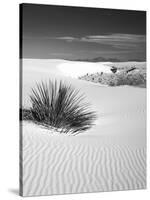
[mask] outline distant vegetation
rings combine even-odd
[[[130,59],[126,61],[121,60],[117,58],[113,58],[109,57],[107,58],[99,56],[98,57],[90,58],[84,58],[78,59],[80,58],[76,59],[67,59],[66,57],[66,60],[74,61],[89,62],[114,62],[112,63],[117,62],[145,62],[145,59]]]
[[[145,67],[141,68],[133,67],[127,67],[121,66],[117,68],[117,71],[115,67],[113,68],[112,69],[112,73],[108,74],[109,73],[101,73],[87,74],[83,76],[79,77],[79,79],[90,81],[97,83],[104,84],[110,86],[130,85],[135,86],[142,87],[146,87],[146,72]]]
[[[97,114],[93,111],[91,111],[90,105],[84,101],[84,95],[80,94],[80,92],[71,86],[66,84],[61,81],[50,81],[47,83],[42,82],[36,85],[36,87],[32,88],[32,92],[30,96],[31,105],[31,109],[21,109],[21,120],[30,120],[42,125],[48,128],[53,129],[61,133],[69,133],[75,135],[90,128],[93,124]]]
[[[74,60],[68,59],[71,61],[75,61],[88,62],[120,62],[120,60],[116,58],[110,58],[98,57],[94,57],[96,58],[91,58],[87,59],[89,58],[77,59],[72,59]]]

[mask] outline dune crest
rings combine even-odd
[[[94,73],[99,72],[108,73],[112,73],[110,69],[112,68],[109,66],[107,66],[107,64],[111,64],[112,63],[107,63],[103,62],[97,63],[81,62],[74,61],[76,62],[71,61],[67,61],[67,62],[60,64],[57,66],[59,70],[63,73],[64,76],[69,76],[73,78],[78,78],[80,76],[84,75],[88,73]]]

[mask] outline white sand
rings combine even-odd
[[[95,126],[88,131],[84,133],[74,136],[59,135],[49,130],[43,128],[30,122],[23,122],[23,196],[61,194],[87,192],[91,192],[136,189],[142,189],[146,187],[146,112],[146,89],[127,86],[119,87],[103,87],[89,82],[68,78],[65,80],[71,83],[85,93],[88,101],[92,104],[93,108],[98,112],[98,119]],[[23,98],[25,107],[30,106],[28,95],[30,92],[30,88],[34,82],[43,79],[53,76],[54,77],[58,75],[63,76],[56,66],[60,61],[25,60],[24,65],[24,80],[23,84],[24,94]],[[45,69],[43,65],[52,66]],[[29,67],[29,62],[31,67]]]
[[[88,73],[90,74],[99,72],[100,74],[100,72],[107,73],[112,73],[111,68],[111,67],[106,65],[109,63],[102,63],[104,62],[98,63],[82,62],[73,62],[67,61],[69,62],[63,63],[58,65],[58,69],[63,73],[63,75],[75,78],[79,78],[77,77],[82,76]],[[111,64],[110,61],[109,64]]]

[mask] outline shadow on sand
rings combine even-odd
[[[13,194],[18,196],[19,194],[19,189],[12,188],[8,190],[9,192]]]

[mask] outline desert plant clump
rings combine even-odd
[[[30,109],[21,108],[23,109],[21,109],[20,107],[20,114],[19,112],[20,117],[19,115],[20,119],[20,121],[25,120],[33,120],[33,117]]]
[[[81,77],[78,79],[85,80],[93,82],[102,84],[110,86],[116,86],[127,85],[141,87],[146,87],[146,72],[143,70],[136,71],[132,70],[124,71],[123,70],[117,73],[114,73],[110,74],[106,73],[100,74],[102,73],[97,73],[85,75]]]
[[[36,86],[30,91],[32,91],[30,96],[31,106],[30,110],[32,117],[33,121],[42,125],[48,128],[53,128],[61,133],[69,133],[74,135],[79,133],[80,132],[85,131],[90,128],[94,123],[95,118],[96,120],[96,114],[95,112],[90,110],[90,106],[89,104],[84,102],[84,95],[80,94],[80,91],[75,89],[70,85],[65,84],[63,81],[53,81],[49,80],[49,82],[43,82],[36,84]]]

